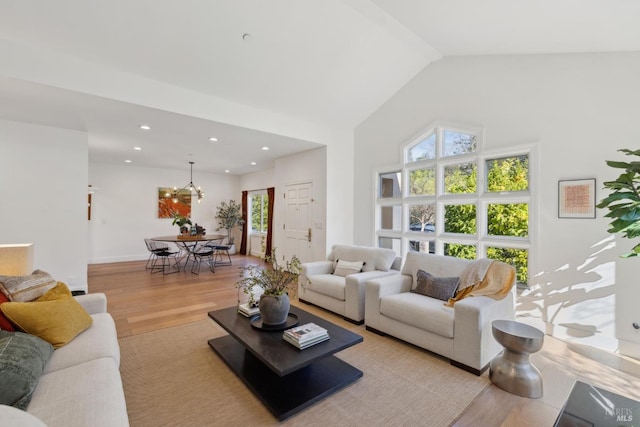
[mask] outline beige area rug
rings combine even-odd
[[[282,422],[278,422],[262,404],[228,368],[207,344],[208,339],[225,335],[225,331],[208,319],[197,322],[121,339],[121,370],[131,427],[154,426],[330,426],[446,426],[451,424],[490,383],[486,373],[479,377],[452,366],[446,360],[402,342],[367,332],[363,326],[357,326],[316,308],[302,305],[308,310],[363,336],[365,342],[338,353],[339,357],[363,371],[364,377],[338,392]]]

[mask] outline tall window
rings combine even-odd
[[[257,193],[252,195],[250,199],[251,207],[251,232],[257,232],[266,233],[268,228],[268,197],[266,193]]]
[[[395,249],[400,256],[408,251],[428,252],[471,259],[486,257],[503,261],[516,267],[518,283],[528,284],[531,226],[529,219],[531,210],[530,167],[531,147],[519,147],[497,152],[482,152],[481,131],[434,126],[415,139],[408,142],[403,149],[403,164],[398,170],[379,172],[377,185],[376,228],[378,246]]]

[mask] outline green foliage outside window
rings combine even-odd
[[[251,201],[251,229],[254,231],[263,232],[267,232],[268,226],[268,196],[265,194],[258,194],[252,196]]]
[[[410,172],[410,195],[414,196],[417,195],[435,195],[436,186],[435,168],[424,169],[414,170]]]
[[[471,260],[476,259],[476,247],[472,245],[457,244],[449,243],[444,245],[444,254],[450,256]]]
[[[465,194],[475,193],[477,190],[477,168],[475,163],[466,163],[464,164],[454,165],[446,167],[444,173],[444,185],[445,193],[452,194]]]
[[[499,159],[493,159],[487,162],[487,191],[491,192],[512,191],[520,191],[528,189],[528,158],[524,156]],[[514,203],[512,204],[488,204],[487,219],[488,235],[499,236],[527,237],[528,233],[528,203]],[[447,205],[445,209],[445,232],[468,234],[476,234],[476,205]],[[527,283],[528,273],[528,250],[495,247],[487,249],[487,257],[500,260],[515,266],[517,273],[517,280],[521,283]],[[476,177],[475,169],[470,173],[462,168],[458,168],[445,178],[445,184],[450,193],[467,192],[470,187],[475,189]],[[450,244],[445,245],[447,254],[468,259],[475,259],[475,247],[469,245]]]

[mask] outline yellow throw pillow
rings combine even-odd
[[[71,341],[79,334],[91,326],[93,320],[83,307],[74,299],[66,285],[59,281],[56,286],[47,292],[35,301],[31,302],[7,302],[2,304],[0,308],[8,319],[22,331],[37,336],[50,343],[56,348],[62,347]]]

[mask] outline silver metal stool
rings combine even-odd
[[[511,393],[528,398],[540,398],[543,394],[543,385],[541,372],[529,361],[530,354],[538,351],[542,348],[544,340],[544,332],[526,324],[508,320],[497,320],[492,323],[492,332],[494,337],[504,348],[503,352],[491,361],[489,377],[492,382],[499,387]]]

